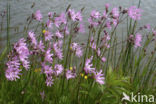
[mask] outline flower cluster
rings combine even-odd
[[[19,79],[22,74],[22,70],[23,68],[27,70],[31,68],[31,64],[38,64],[35,66],[40,67],[41,74],[45,74],[46,78],[45,82],[47,86],[52,86],[56,78],[63,78],[59,76],[64,76],[68,80],[76,78],[79,73],[77,69],[79,69],[81,65],[75,65],[76,67],[73,68],[69,66],[74,66],[75,62],[71,62],[77,58],[80,59],[84,56],[84,58],[91,57],[87,59],[85,59],[85,63],[80,63],[84,65],[81,69],[83,75],[85,79],[90,78],[94,79],[98,83],[102,85],[106,82],[101,68],[95,68],[92,60],[99,59],[100,64],[106,62],[106,58],[104,55],[105,50],[110,49],[111,45],[111,41],[112,34],[109,30],[113,29],[115,30],[118,25],[123,19],[125,13],[131,18],[135,20],[139,20],[141,18],[141,14],[142,10],[138,9],[137,7],[133,6],[128,9],[129,10],[115,7],[109,11],[110,4],[106,4],[103,14],[96,10],[92,11],[88,19],[89,24],[88,29],[89,27],[89,34],[92,35],[88,38],[88,42],[86,45],[86,51],[84,51],[83,46],[79,43],[74,41],[73,37],[77,36],[78,33],[85,33],[85,26],[83,20],[82,11],[77,12],[73,9],[68,8],[68,10],[59,14],[51,12],[48,13],[48,19],[45,23],[42,19],[43,17],[40,10],[37,10],[35,14],[33,14],[33,19],[37,20],[39,24],[42,24],[42,33],[33,32],[32,30],[28,32],[27,40],[22,37],[18,42],[14,44],[13,49],[10,54],[9,60],[6,65],[8,66],[6,70],[5,75],[7,79],[13,81]],[[130,40],[132,40],[135,48],[141,47],[142,35],[138,33],[130,36]],[[150,29],[150,25],[147,25],[143,28]],[[153,30],[153,34],[156,34],[155,30]],[[73,59],[72,55],[77,56]],[[98,37],[95,35],[98,34]],[[35,60],[31,60],[35,58]]]
[[[24,38],[20,39],[17,43],[14,44],[14,48],[12,52],[10,54],[10,59],[7,63],[7,67],[6,74],[5,74],[7,79],[12,81],[20,78],[19,76],[21,71],[21,70],[19,69],[21,65],[22,66],[27,70],[28,70],[30,66],[29,63],[30,63],[28,59],[30,54],[29,51],[29,50],[26,43],[25,44],[26,40]]]
[[[17,57],[13,57],[12,60],[8,61],[7,63],[7,67],[8,67],[5,73],[5,75],[7,79],[12,81],[20,78],[20,76],[19,78],[20,72],[22,70],[19,69],[20,65],[19,61]]]
[[[77,57],[80,57],[84,54],[83,53],[82,49],[78,43],[72,43],[71,48],[75,53]]]
[[[69,70],[67,70],[66,75],[67,80],[75,78],[76,76],[75,67],[74,70],[71,66]]]
[[[135,39],[135,48],[140,47],[141,46],[142,36],[141,34],[137,33]]]
[[[137,33],[134,38],[134,35],[130,35],[129,38],[129,42],[133,43],[135,48],[140,47],[141,47],[142,37],[143,36],[139,33]]]
[[[130,17],[131,18],[135,20],[140,20],[141,18],[141,12],[143,11],[135,6],[131,6],[128,10],[128,14]]]
[[[41,21],[43,17],[40,11],[41,10],[37,10],[35,14],[35,18],[36,20],[41,22]]]
[[[97,72],[95,68],[93,68],[93,64],[91,63],[93,58],[93,56],[90,57],[90,58],[86,60],[84,69],[85,73],[85,74],[89,75],[88,74],[92,75],[93,74],[94,79],[95,77],[96,82],[102,85],[103,83],[104,85],[104,78],[105,80],[104,75],[103,73],[102,75],[102,70],[99,71],[101,72]]]
[[[69,8],[68,13],[70,17],[73,21],[82,21],[82,16],[80,11],[75,13],[76,12],[72,9],[70,9]]]

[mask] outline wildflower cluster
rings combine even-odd
[[[39,9],[33,14],[32,18],[36,20],[40,24],[42,24],[42,33],[38,33],[32,30],[27,33],[28,35],[27,39],[22,38],[16,43],[14,45],[13,49],[10,54],[9,59],[7,63],[7,68],[5,74],[6,78],[11,81],[19,79],[22,74],[22,70],[24,69],[28,70],[35,67],[40,67],[41,74],[45,74],[46,78],[45,82],[47,86],[53,86],[55,79],[60,78],[66,78],[68,80],[76,78],[80,74],[80,72],[85,79],[92,79],[101,85],[105,84],[105,78],[103,73],[104,71],[103,65],[107,60],[106,55],[106,51],[110,49],[112,45],[111,42],[112,35],[115,30],[119,24],[119,23],[123,21],[127,15],[134,20],[138,20],[141,18],[141,14],[142,10],[138,9],[137,7],[133,6],[128,9],[122,9],[121,7],[117,8],[118,7],[111,9],[108,3],[105,5],[105,9],[102,14],[99,11],[95,10],[92,11],[88,19],[89,24],[88,29],[89,27],[89,33],[88,42],[82,44],[74,41],[73,37],[76,37],[78,33],[86,34],[85,26],[83,20],[82,11],[77,12],[73,9],[69,9],[65,12],[59,14],[51,12],[48,13],[48,20],[45,22],[42,21],[43,17]],[[133,43],[135,48],[141,47],[142,36],[138,31],[137,33],[133,32],[128,38],[129,42]],[[147,25],[143,28],[150,29],[150,25]],[[80,64],[75,62],[75,60],[80,61]],[[156,34],[155,30],[153,30],[153,34]],[[77,66],[73,68],[71,66]],[[33,65],[37,63],[34,67]],[[34,60],[35,57],[35,62]]]
[[[30,63],[28,59],[30,54],[29,51],[29,50],[26,43],[25,44],[26,40],[23,38],[21,39],[16,43],[15,43],[13,48],[14,48],[12,52],[10,53],[9,60],[7,63],[7,67],[8,67],[6,71],[5,75],[8,80],[12,80],[12,81],[20,78],[19,76],[21,71],[20,66],[20,65],[27,70],[30,68],[29,62]]]

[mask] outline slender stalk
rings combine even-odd
[[[10,50],[10,5],[11,4],[7,3],[7,48],[9,52]]]

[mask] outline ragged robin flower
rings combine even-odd
[[[76,73],[71,71],[72,70],[67,70],[66,72],[66,76],[67,80],[72,79],[76,77]]]
[[[41,10],[37,10],[35,14],[35,19],[38,21],[42,21],[43,16],[42,15],[40,11]]]

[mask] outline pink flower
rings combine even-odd
[[[45,36],[45,40],[48,41],[50,41],[51,40],[53,35],[48,31],[45,31],[44,36]]]
[[[22,70],[13,70],[7,69],[5,73],[5,75],[7,79],[12,81],[14,80],[17,81],[15,80],[20,79],[19,74],[20,76],[20,71]]]
[[[106,22],[106,26],[109,30],[110,29],[112,28],[111,23],[109,20],[107,21]]]
[[[75,16],[75,10],[73,9],[69,9],[68,11],[68,15],[69,15],[71,19],[74,14]]]
[[[71,46],[73,51],[75,51],[78,46],[78,43],[74,43],[76,42],[72,43],[72,45]]]
[[[52,24],[53,24],[51,20],[48,19],[47,23],[46,24],[48,28],[52,28]]]
[[[51,19],[53,15],[53,13],[51,12],[49,12],[48,15]]]
[[[135,6],[131,6],[128,10],[128,13],[129,17],[135,20],[140,20],[141,18],[141,12],[143,11]]]
[[[71,79],[76,77],[76,73],[72,72],[71,70],[67,70],[66,75],[67,80]]]
[[[82,51],[81,47],[78,47],[76,50],[76,55],[77,57],[81,57],[83,55],[83,51]]]
[[[106,40],[110,40],[110,36],[108,35],[106,35]]]
[[[106,9],[103,13],[103,17],[106,18],[108,17],[106,11]]]
[[[27,48],[27,44],[24,42],[27,41],[23,38],[21,38],[18,42],[14,44],[14,48],[18,54],[21,60],[25,58],[27,58],[27,57],[29,54],[29,49]]]
[[[46,51],[44,49],[45,47],[42,41],[40,40],[39,44],[38,45],[38,49],[42,51],[42,52]]]
[[[153,35],[156,36],[156,30],[152,29]]]
[[[134,44],[135,42],[135,48],[140,47],[141,46],[142,36],[141,34],[137,33],[135,39]]]
[[[104,57],[101,58],[102,62],[106,62],[106,58]]]
[[[146,27],[144,28],[150,30],[151,28],[150,24],[147,24],[143,27]]]
[[[52,76],[48,76],[46,80],[46,85],[51,87],[51,84],[52,86],[54,79],[53,81]]]
[[[30,68],[30,61],[29,63],[28,59],[23,59],[22,61],[21,59],[23,67],[27,70]]]
[[[116,27],[118,23],[118,20],[117,19],[113,19],[113,25]]]
[[[91,43],[91,48],[95,50],[96,50],[96,43],[94,42]]]
[[[57,41],[56,43],[53,44],[53,48],[55,52],[55,54],[61,61],[63,59],[63,55],[62,50],[58,45]]]
[[[58,47],[62,47],[63,43],[63,40],[58,40]]]
[[[71,46],[73,51],[75,51],[77,57],[81,57],[83,54],[83,52],[79,44],[77,43],[72,43],[72,45]]]
[[[14,48],[16,51],[20,60],[22,63],[23,67],[27,70],[29,69],[29,65],[28,56],[30,55],[29,50],[26,43],[24,42],[27,41],[23,38],[21,38],[18,42],[14,44]]]
[[[94,10],[91,12],[90,18],[88,18],[88,22],[89,22],[91,26],[95,26],[95,27],[99,25],[98,21],[96,20],[102,17],[101,16],[101,15],[98,11]]]
[[[31,30],[28,34],[28,36],[31,40],[32,43],[35,47],[37,44],[37,42],[34,32],[31,32]]]
[[[103,81],[105,80],[104,75],[103,73],[102,75],[102,70],[99,71],[101,72],[98,72],[94,73],[94,75],[96,82],[102,85],[106,82]]]
[[[107,43],[105,43],[105,46],[108,48],[110,48],[110,45]]]
[[[53,54],[52,54],[50,49],[48,49],[45,54],[45,61],[50,62],[48,63],[52,63],[53,59],[52,58]]]
[[[98,22],[94,21],[91,17],[89,19],[88,17],[88,22],[89,22],[91,26],[96,26],[94,27],[98,26]]]
[[[107,4],[106,2],[105,7],[107,10],[110,6],[110,4],[108,3]]]
[[[106,43],[106,42],[110,40],[110,36],[106,31],[105,34],[102,39],[102,42]]]
[[[43,67],[42,72],[46,74],[46,82],[45,82],[47,86],[51,86],[52,85],[54,80],[52,78],[53,71],[51,66],[47,65],[44,64],[46,63],[42,63],[42,69]]]
[[[72,21],[82,21],[82,16],[80,11],[78,12],[74,15],[72,19],[74,20]]]
[[[72,20],[75,21],[82,21],[82,16],[80,11],[76,13],[75,12],[73,9],[69,9],[69,11],[68,12],[71,17]]]
[[[60,64],[56,64],[54,69],[56,76],[60,75],[63,71],[64,69],[62,65]]]
[[[92,68],[93,64],[91,64],[91,63],[93,56],[90,57],[90,58],[86,60],[84,69],[87,74],[89,73],[93,73],[95,70],[95,68]]]
[[[54,34],[59,38],[63,38],[64,37],[63,34],[62,34],[58,31]]]
[[[66,18],[65,13],[61,13],[61,15],[60,16],[55,18],[55,23],[56,27],[60,27],[61,24],[66,24],[67,22]]]
[[[47,76],[51,76],[53,73],[52,67],[48,65],[46,65],[43,63],[42,65],[43,71],[46,75]]]
[[[91,17],[97,19],[99,19],[101,16],[99,12],[95,10],[94,9],[91,13]]]
[[[16,82],[16,79],[20,79],[19,74],[20,76],[20,71],[22,71],[18,68],[20,68],[20,63],[17,57],[13,57],[15,58],[12,58],[12,60],[7,62],[6,66],[7,64],[7,70],[5,72],[5,77],[9,80],[14,81],[15,80]]]
[[[42,15],[40,11],[41,10],[37,10],[35,14],[35,19],[39,21],[43,20],[42,19]]]
[[[113,8],[112,10],[112,14],[114,18],[118,18],[119,16],[119,12],[118,8]]]

